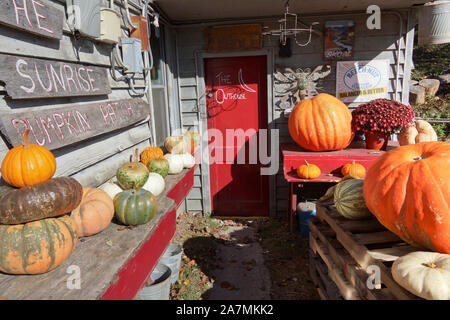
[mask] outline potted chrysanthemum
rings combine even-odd
[[[383,99],[376,99],[358,106],[356,109],[352,111],[352,129],[355,131],[361,131],[365,133],[366,147],[367,149],[386,150],[388,139],[391,134],[398,133],[404,128],[406,128],[413,124],[414,112],[411,106],[405,105],[395,100]]]

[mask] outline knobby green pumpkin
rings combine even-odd
[[[148,178],[149,172],[146,166],[139,161],[139,154],[138,149],[135,149],[135,159],[133,162],[129,162],[124,164],[118,169],[116,173],[117,181],[119,185],[122,189],[126,190],[134,188],[140,188],[144,185]]]
[[[337,211],[343,216],[349,219],[354,219],[352,220],[367,218],[372,216],[365,203],[363,192],[363,186],[364,180],[360,179],[352,179],[341,182],[337,185],[334,191],[334,201]]]
[[[60,216],[73,210],[80,204],[82,198],[83,192],[81,184],[76,180],[70,177],[53,178],[42,183],[17,189],[3,187],[0,193],[0,224],[18,224],[47,218]]]
[[[114,197],[115,216],[118,221],[125,225],[138,225],[148,223],[155,215],[158,208],[158,200],[152,193],[143,189],[136,190],[132,189],[121,192]]]
[[[150,172],[154,172],[159,174],[164,178],[168,175],[169,169],[169,162],[167,159],[161,158],[156,158],[148,161],[147,166],[147,167]]]
[[[0,225],[0,271],[5,273],[14,274],[39,274],[47,272],[54,269],[66,260],[71,254],[75,248],[78,240],[75,223],[68,215],[58,218],[50,218],[17,225]]]

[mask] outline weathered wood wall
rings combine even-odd
[[[64,97],[37,99],[15,100],[8,97],[3,83],[0,82],[0,113],[10,114],[15,113],[34,113],[44,110],[127,99],[142,98],[151,110],[146,96],[137,96],[129,90],[127,82],[116,82],[110,75],[112,45],[95,40],[85,39],[75,39],[67,24],[67,20],[65,0],[47,0],[45,3],[64,12],[63,32],[61,40],[46,38],[4,25],[0,25],[0,54],[17,57],[46,59],[56,62],[71,63],[94,67],[102,67],[106,72],[111,92],[100,96],[78,97]],[[84,140],[60,147],[52,151],[56,157],[57,163],[56,176],[72,176],[79,180],[83,186],[98,186],[113,176],[120,165],[128,161],[136,148],[142,149],[150,144],[152,133],[148,116],[135,123],[130,123],[111,132],[104,132]],[[122,5],[122,1],[115,1],[115,9],[122,14],[122,33],[125,38],[129,33],[124,21],[126,12]],[[4,136],[0,140],[0,160],[4,157],[10,146]],[[139,0],[129,0],[131,14],[138,15],[142,12],[138,7]],[[135,89],[142,90],[145,85],[141,75],[135,83]],[[109,0],[102,0],[102,7],[109,7]]]
[[[353,60],[390,59],[390,76],[389,97],[394,98],[395,87],[399,93],[397,99],[407,103],[409,98],[408,85],[412,64],[413,33],[411,27],[413,23],[413,16],[410,10],[399,10],[402,18],[402,36],[399,42],[400,21],[397,15],[390,13],[382,13],[381,30],[369,30],[366,26],[367,14],[347,14],[328,16],[301,17],[305,23],[319,22],[319,29],[323,28],[326,21],[351,19],[355,20],[355,39]],[[178,58],[181,120],[183,128],[194,126],[197,131],[200,118],[198,105],[202,98],[202,94],[199,90],[203,79],[199,73],[201,60],[195,58],[205,52],[204,31],[205,26],[178,26],[177,31],[177,54]],[[323,37],[314,34],[311,43],[305,47],[300,47],[292,42],[292,57],[284,58],[278,55],[279,38],[267,36],[263,37],[263,47],[273,49],[274,71],[276,65],[281,65],[296,68],[314,67],[324,63],[323,56]],[[186,201],[186,208],[191,211],[204,210],[209,200],[204,198],[205,192],[202,188],[210,188],[202,183],[201,166],[196,173],[194,187]],[[269,107],[273,117],[272,128],[280,129],[280,143],[292,142],[287,127],[287,117],[275,107],[280,97],[274,96],[273,101],[269,101]],[[284,215],[287,204],[287,186],[281,174],[282,168],[276,178],[276,187],[270,199],[276,202],[276,211],[271,215]],[[336,62],[331,62],[332,73],[320,83],[321,92],[326,92],[335,96],[336,88]],[[279,29],[278,19],[254,20],[249,20],[244,23],[261,23],[270,29]],[[397,60],[399,64],[399,75],[398,86],[395,80],[396,76]],[[357,104],[348,104],[350,109],[356,108]],[[400,43],[400,55],[397,50]],[[235,23],[242,24],[242,20]]]

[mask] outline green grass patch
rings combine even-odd
[[[448,69],[450,65],[450,44],[445,44],[434,45],[420,46],[415,46],[414,50],[413,55],[414,64],[415,68],[412,72],[411,78],[418,81],[431,76],[438,76],[444,71]]]

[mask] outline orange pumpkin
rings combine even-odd
[[[34,144],[29,144],[29,138],[28,138],[30,130],[26,128],[24,135],[24,145],[15,147],[8,152],[2,162],[1,169],[2,176],[7,183],[15,187],[20,187],[31,186],[46,181],[52,177],[56,170],[56,161],[52,153],[44,147]]]
[[[297,174],[299,178],[306,179],[314,179],[320,176],[321,172],[320,168],[317,165],[313,164],[309,164],[305,159],[305,164],[302,165],[297,168]]]
[[[351,113],[345,104],[336,98],[328,94],[322,93],[310,99],[303,100],[296,105],[290,114],[288,124],[290,134],[294,141],[303,148],[308,150],[315,151],[339,150],[346,148],[350,143],[354,137],[354,133],[351,128],[351,123],[352,117]]]
[[[365,167],[362,165],[357,163],[356,164],[354,160],[352,161],[354,162],[346,164],[342,167],[341,172],[342,175],[345,176],[350,174],[351,175],[357,176],[358,178],[362,178],[365,176],[366,172]]]
[[[52,270],[64,262],[71,254],[75,248],[78,240],[74,222],[68,215],[57,218],[51,218],[15,225],[0,225],[0,271],[9,274],[41,274]]]
[[[444,142],[425,142],[397,148],[384,154],[375,161],[367,172],[363,188],[364,199],[368,208],[384,226],[409,244],[450,255],[450,143]]]
[[[98,233],[104,230],[110,223],[114,215],[114,206],[113,201],[107,193],[101,189],[91,188],[83,188],[83,197],[79,206],[71,212],[71,217],[75,222],[77,233],[79,237],[90,236]]]
[[[149,160],[153,159],[160,158],[162,159],[164,155],[162,149],[157,147],[147,147],[141,152],[140,156],[140,160],[143,164],[147,166]]]

